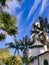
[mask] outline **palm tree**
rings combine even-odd
[[[15,50],[14,57],[16,53],[16,52],[17,50],[19,55],[19,48],[23,53],[23,57],[24,63],[25,61],[27,65],[27,60],[28,56],[27,58],[27,53],[29,46],[29,42],[30,42],[28,37],[27,36],[25,37],[22,38],[24,39],[17,41],[16,40],[14,37],[15,41],[15,45],[14,43],[9,43],[7,44],[9,48],[15,48]]]
[[[15,17],[14,16],[2,11],[0,13],[0,30],[4,30],[6,32],[2,34],[0,34],[1,39],[2,41],[2,37],[4,39],[7,34],[12,35],[14,35],[18,33],[17,31],[18,27],[17,29],[16,24],[17,21]]]
[[[7,33],[13,35],[16,33],[17,33],[17,31],[16,22],[17,22],[15,17],[14,16],[9,14],[5,12],[1,12],[0,20],[0,24],[2,24],[2,26],[0,26],[1,29],[7,31],[5,32],[9,32]],[[13,33],[12,34],[12,32],[13,32]]]
[[[4,7],[8,5],[5,3],[10,0],[7,0],[0,0],[0,30],[4,30],[5,32],[6,33],[12,35],[14,35],[18,33],[17,31],[16,22],[17,22],[16,18],[12,15],[11,15],[8,13],[3,11],[2,7]],[[6,37],[2,35],[1,36],[0,35],[1,39],[2,37],[3,36],[3,38]],[[13,1],[11,0],[9,1]]]
[[[36,46],[33,46],[34,42],[36,41],[36,38],[35,37],[36,37],[36,35],[38,35],[37,39],[39,41],[42,43],[42,46],[45,45],[49,46],[48,36],[47,36],[47,33],[49,33],[49,24],[46,17],[46,18],[43,20],[43,18],[42,17],[39,17],[39,22],[33,24],[33,30],[31,31],[31,35],[32,36],[30,41],[29,48],[32,48]],[[33,62],[36,59],[36,57],[32,57],[32,56],[29,59],[30,62]],[[37,46],[36,47],[37,47]],[[30,65],[30,64],[29,65]]]
[[[28,37],[29,36],[25,36],[25,38],[24,36],[22,40],[19,40],[19,43],[21,47],[20,48],[20,49],[23,53],[23,62],[25,65],[29,65],[30,62],[33,61],[33,57],[31,58],[32,57],[28,58],[28,52],[29,48],[32,43]]]
[[[16,51],[17,51],[19,55],[19,46],[16,42],[15,44],[11,42],[9,43],[8,43],[5,45],[9,47],[7,48],[11,48],[15,49],[14,55],[15,57]]]
[[[16,1],[21,2],[23,0],[18,0]]]
[[[3,11],[2,7],[5,7],[6,5],[6,1],[8,0],[0,0],[0,5],[1,3],[0,10],[0,30],[3,30],[4,32],[5,33],[0,33],[0,41],[4,40],[7,35],[7,34],[12,35],[14,35],[18,33],[17,30],[18,28],[16,26],[17,21],[15,17],[14,16],[9,14],[9,13]]]
[[[24,64],[28,65],[28,63],[31,63],[29,62],[34,61],[34,58],[33,57],[31,58],[32,57],[28,58],[28,51],[30,47],[30,44],[31,46],[33,42],[31,42],[29,38],[27,37],[29,36],[24,36],[26,37],[23,37],[22,41],[21,39],[18,41],[17,42],[15,37],[14,36],[15,44],[11,42],[7,44],[8,48],[12,48],[15,49],[14,56],[17,56],[15,55],[17,50],[18,53],[19,55],[19,51],[20,49],[22,53],[23,51],[23,63],[26,63]]]

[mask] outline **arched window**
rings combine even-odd
[[[44,60],[44,65],[48,65],[48,61],[46,60]]]

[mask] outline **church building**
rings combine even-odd
[[[30,48],[28,52],[28,57],[29,57],[33,56],[34,60],[31,64],[30,62],[30,65],[49,65],[49,51],[47,47],[47,44],[42,44],[40,41],[40,39],[43,39],[43,35],[39,35],[42,33],[41,31],[38,33],[33,33],[31,36],[31,41],[33,42],[34,40],[34,42],[31,46],[30,44]],[[49,39],[47,35],[45,33],[45,35],[44,39],[46,36],[46,40],[48,40]],[[39,31],[39,30],[36,29],[36,31]],[[39,23],[38,24],[39,26]],[[34,30],[35,30],[35,29],[34,28]],[[31,47],[32,47],[32,48],[31,49]]]

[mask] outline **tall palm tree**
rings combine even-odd
[[[42,46],[45,45],[49,46],[48,36],[47,36],[47,33],[49,33],[49,24],[47,20],[47,18],[44,19],[42,17],[39,17],[39,22],[33,24],[33,30],[31,31],[31,35],[32,37],[31,37],[32,39],[31,39],[31,44],[29,44],[30,45],[29,48],[33,48],[34,46],[32,46],[34,42],[37,40],[41,42]],[[31,63],[33,61],[36,59],[36,57],[32,57],[32,56],[29,59]],[[35,38],[36,37],[36,35],[39,35],[37,36],[37,39]],[[35,39],[36,39],[36,40]]]
[[[27,60],[28,62],[27,58],[28,58],[27,52],[29,47],[30,41],[28,37],[26,36],[25,38],[24,36],[22,40],[16,41],[15,37],[14,40],[15,38],[15,44],[13,43],[9,43],[7,44],[9,48],[15,48],[15,50],[14,57],[17,49],[18,53],[19,53],[19,48],[23,53],[23,59],[26,64],[28,63]]]
[[[21,47],[20,48],[20,49],[23,53],[23,62],[27,65],[30,63],[33,58],[33,56],[31,60],[31,58],[28,58],[28,52],[30,44],[31,44],[33,43],[29,41],[31,40],[27,37],[29,36],[25,36],[25,38],[24,36],[22,40],[19,40],[19,43]]]

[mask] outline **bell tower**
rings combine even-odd
[[[32,57],[37,56],[38,56],[38,55],[43,53],[47,51],[47,45],[42,44],[40,40],[41,39],[43,39],[43,35],[41,35],[42,33],[42,31],[39,31],[39,30],[35,28],[34,30],[33,28],[33,33],[30,38],[31,43],[29,47],[28,56],[29,57],[34,56]],[[34,24],[40,27],[40,24],[38,23]]]

